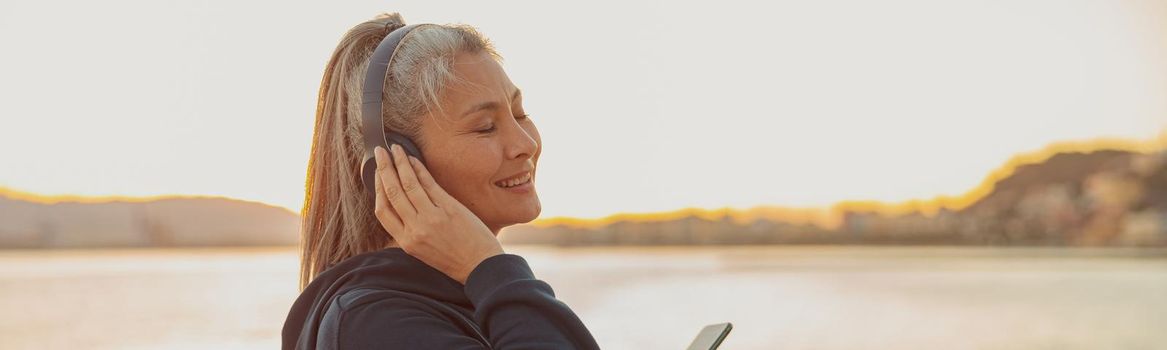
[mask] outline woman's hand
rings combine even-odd
[[[391,145],[392,161],[384,148],[378,146],[375,150],[377,166],[375,181],[376,194],[375,213],[378,220],[399,244],[404,251],[465,285],[468,276],[479,263],[492,256],[504,253],[498,240],[484,223],[466,207],[442,189],[434,180],[429,172],[416,158],[407,156],[398,144]]]

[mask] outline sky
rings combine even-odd
[[[212,195],[264,202],[300,211],[319,80],[329,56],[345,30],[381,12],[401,12],[407,23],[467,23],[491,38],[504,58],[504,69],[524,94],[524,107],[541,131],[543,146],[537,186],[543,205],[542,218],[562,216],[593,218],[621,212],[655,212],[689,207],[826,206],[845,200],[899,201],[965,193],[1015,154],[1037,150],[1054,142],[1105,137],[1149,139],[1167,130],[1167,1],[971,0],[631,2],[403,1],[113,1],[0,2],[0,186],[45,195],[121,196]]]

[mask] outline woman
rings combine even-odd
[[[541,144],[537,129],[522,107],[521,94],[499,65],[500,57],[488,40],[471,27],[460,25],[422,25],[411,30],[392,55],[384,85],[383,125],[414,140],[426,164],[402,152],[399,146],[376,149],[375,195],[369,195],[362,184],[361,86],[373,50],[388,33],[405,25],[399,15],[390,13],[356,26],[342,38],[325,71],[320,91],[302,220],[301,294],[292,307],[283,328],[283,349],[363,349],[386,348],[419,349],[523,349],[598,348],[592,336],[576,315],[554,296],[551,286],[535,278],[523,257],[503,252],[496,236],[503,227],[534,220],[542,209],[533,185]]]

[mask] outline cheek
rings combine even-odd
[[[434,165],[441,173],[434,175],[436,181],[451,195],[469,207],[480,204],[489,193],[492,179],[497,175],[498,165],[495,160],[499,156],[492,152],[492,147],[488,145],[475,145],[451,151],[449,156],[443,158],[443,163]]]

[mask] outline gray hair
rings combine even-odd
[[[413,29],[397,48],[384,86],[382,98],[385,103],[382,112],[385,127],[403,133],[419,144],[424,143],[420,136],[420,117],[424,115],[445,115],[441,100],[442,93],[450,86],[470,84],[454,74],[453,63],[457,54],[486,52],[497,61],[503,60],[491,42],[474,27],[462,24],[423,25]],[[363,60],[353,71],[346,84],[349,96],[360,96],[369,57],[377,45],[369,45],[366,52],[362,53]],[[381,15],[369,22],[384,28],[385,35],[406,25],[398,13]],[[349,100],[350,137],[360,140],[360,114],[361,108],[359,99]],[[362,143],[356,142],[352,145],[356,149],[363,149]]]

